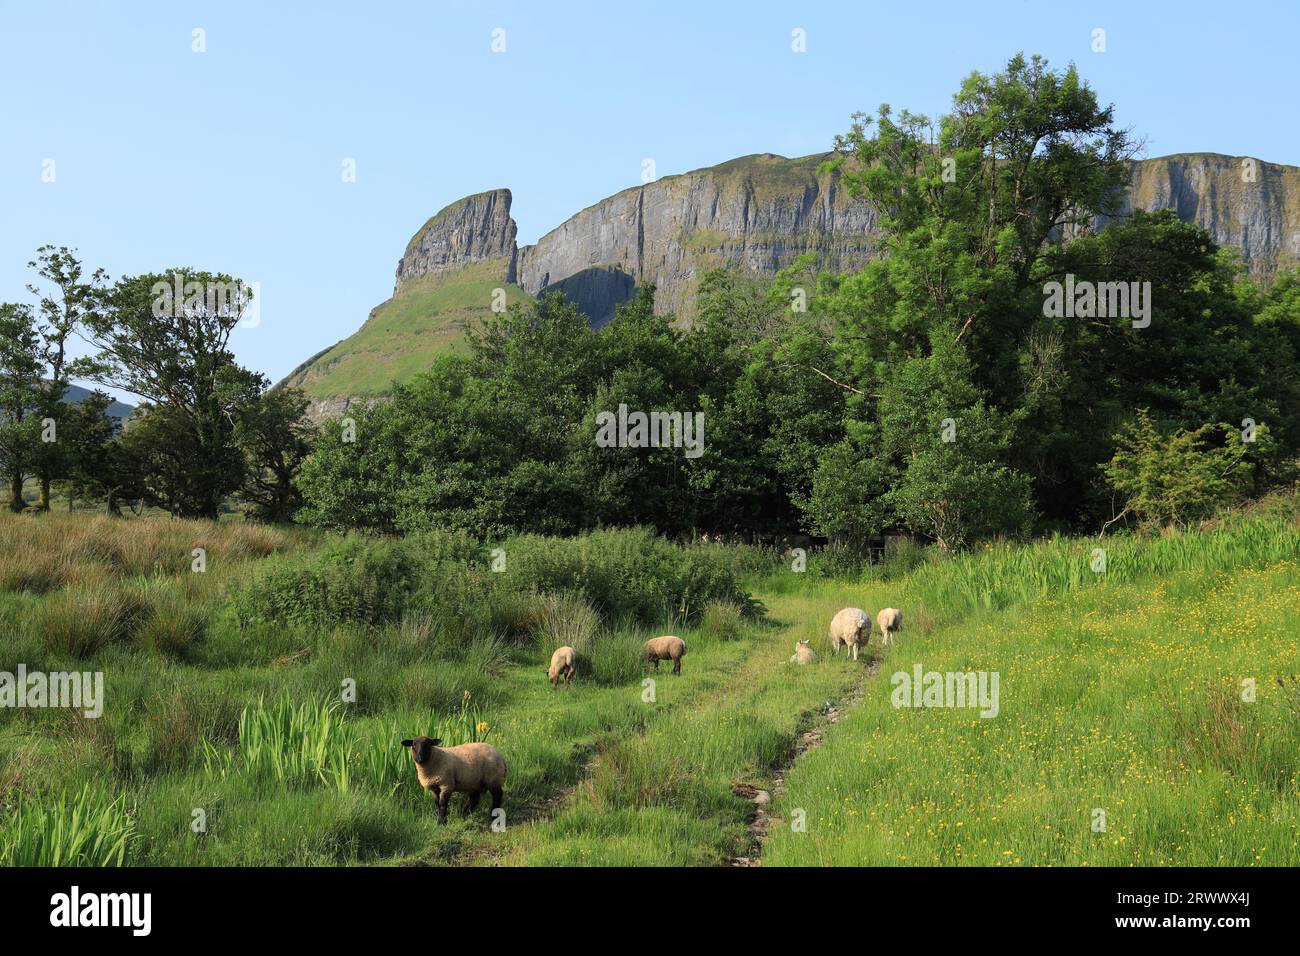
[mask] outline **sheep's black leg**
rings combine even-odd
[[[469,816],[475,810],[480,800],[481,794],[481,790],[466,794],[465,816]]]
[[[451,792],[450,788],[443,788],[438,794],[438,822],[444,825],[447,821],[448,808]]]
[[[492,799],[491,810],[494,812],[502,806],[503,798],[503,789],[499,787],[490,790],[491,798]]]
[[[674,667],[673,671],[674,675],[680,675],[681,671],[681,659],[679,658],[674,661]]]

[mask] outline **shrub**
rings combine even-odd
[[[233,589],[230,600],[242,625],[255,618],[290,625],[323,625],[349,623],[376,625],[399,620],[421,575],[411,548],[401,542],[349,536],[338,540],[305,558],[270,559],[250,581]]]

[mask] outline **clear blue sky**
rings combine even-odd
[[[241,362],[277,380],[303,359],[353,332],[392,289],[395,264],[409,237],[431,214],[461,196],[501,185],[512,189],[521,245],[532,241],[586,205],[640,181],[642,159],[654,158],[660,177],[762,151],[794,156],[826,150],[854,112],[882,103],[938,114],[970,70],[996,71],[1017,50],[1042,53],[1060,67],[1073,60],[1126,127],[1147,138],[1149,156],[1200,149],[1300,165],[1300,134],[1295,123],[1295,44],[1300,22],[1295,3],[1109,2],[735,2],[503,3],[41,2],[0,0],[0,302],[25,298],[26,264],[40,243],[67,244],[115,276],[185,265],[233,274],[262,284],[262,324],[236,332],[232,343]],[[806,30],[807,53],[791,52],[793,29]],[[341,182],[343,159],[356,159],[357,182]],[[206,30],[206,53],[191,52],[193,29]],[[1106,29],[1106,52],[1092,52],[1092,30]],[[506,52],[490,50],[495,28],[505,29]],[[45,159],[55,159],[55,183],[40,180]]]

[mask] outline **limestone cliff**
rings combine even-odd
[[[350,399],[384,394],[387,382],[409,376],[440,350],[456,347],[462,329],[490,310],[492,297],[503,289],[511,299],[559,288],[599,327],[640,284],[655,283],[657,310],[693,318],[698,278],[712,267],[725,266],[768,277],[806,253],[816,254],[820,269],[855,270],[880,253],[880,235],[874,209],[847,196],[838,174],[818,171],[828,153],[793,159],[762,153],[630,188],[581,211],[531,245],[518,248],[509,190],[497,189],[467,197],[443,209],[415,234],[398,263],[394,297],[374,310],[361,331],[298,367],[287,381],[303,386],[323,411],[345,407]],[[1219,244],[1238,248],[1251,275],[1266,282],[1276,270],[1300,263],[1300,168],[1208,153],[1195,153],[1138,161],[1121,210],[1173,208],[1181,218],[1204,226]]]

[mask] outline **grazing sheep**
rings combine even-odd
[[[885,608],[878,613],[877,622],[882,633],[882,645],[886,646],[892,644],[894,636],[902,626],[902,612],[895,608]]]
[[[571,686],[573,678],[576,672],[576,664],[577,654],[571,646],[563,646],[556,649],[552,656],[549,667],[546,672],[554,689],[562,677],[566,686]]]
[[[675,636],[660,636],[647,641],[644,647],[647,662],[652,662],[657,672],[659,660],[672,660],[674,664],[673,675],[681,675],[681,661],[687,652],[686,642]]]
[[[434,794],[438,801],[438,822],[446,823],[449,800],[454,792],[463,792],[467,794],[466,814],[475,809],[484,790],[491,792],[493,813],[502,806],[503,788],[507,773],[507,766],[500,752],[494,747],[485,743],[470,743],[448,748],[440,747],[441,740],[422,736],[402,741],[402,746],[411,748],[421,786]]]
[[[841,645],[846,645],[846,657],[851,653],[853,660],[858,660],[859,646],[868,642],[871,634],[871,619],[867,613],[859,608],[845,608],[836,614],[830,625],[829,633],[834,652],[837,656]]]
[[[794,654],[789,661],[804,664],[814,662],[818,660],[818,655],[811,649],[810,642],[806,640],[802,640],[796,642]]]

